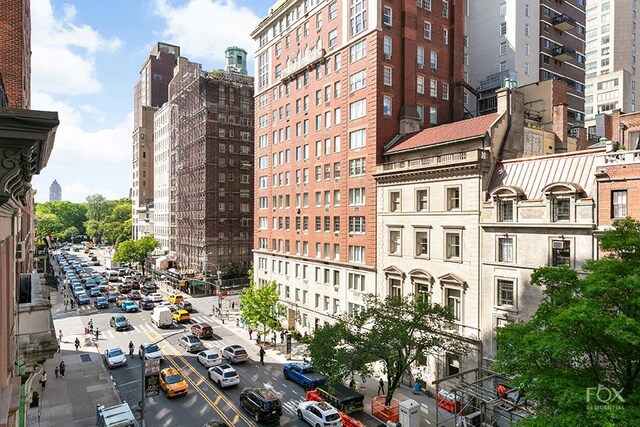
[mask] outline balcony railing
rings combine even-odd
[[[507,79],[511,81],[517,81],[517,72],[512,70],[506,70],[500,72],[494,73],[488,76],[485,80],[480,83],[479,91],[481,91],[500,88],[505,86]]]
[[[576,27],[576,21],[572,18],[563,14],[554,16],[552,20],[552,25],[557,29],[561,31],[567,31]]]
[[[317,48],[303,56],[294,60],[285,67],[282,73],[281,79],[284,81],[294,77],[300,71],[307,68],[311,68],[317,63],[323,60],[325,55],[325,49]]]
[[[18,300],[18,320],[17,341],[20,358],[24,360],[28,369],[34,365],[39,364],[54,356],[58,348],[58,344],[51,312],[51,303],[49,297],[49,291],[42,285],[40,277],[37,273],[21,275]]]
[[[619,151],[607,153],[600,156],[602,161],[602,165],[620,165],[625,164],[640,163],[640,150],[635,150],[631,151]]]
[[[487,158],[488,154],[485,150],[472,150],[456,153],[449,153],[435,156],[385,163],[377,167],[377,173],[396,171],[401,172],[414,169],[418,169],[428,167],[434,167],[449,166],[459,164],[476,162]]]
[[[567,61],[576,58],[576,51],[573,49],[566,46],[558,46],[553,49],[552,53],[554,58],[555,59],[561,61]]]

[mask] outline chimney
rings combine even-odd
[[[552,107],[552,130],[556,137],[555,140],[555,153],[563,153],[567,152],[568,144],[567,145],[568,131],[568,113],[567,104],[561,103]]]
[[[509,106],[509,95],[510,89],[506,88],[507,87],[503,87],[496,90],[497,104],[497,113],[500,114],[509,111],[510,107]]]

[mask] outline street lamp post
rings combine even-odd
[[[145,382],[146,372],[145,368],[146,362],[146,348],[143,346],[141,346],[141,399],[140,403],[141,417],[141,427],[145,427],[145,405],[146,395]],[[150,344],[152,345],[156,345],[167,339],[179,334],[184,334],[184,331],[180,331],[173,334],[171,334],[158,341]]]

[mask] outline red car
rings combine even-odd
[[[212,338],[213,336],[213,328],[207,323],[199,323],[192,326],[191,329],[192,334],[199,338]]]

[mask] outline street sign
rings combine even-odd
[[[286,358],[287,360],[291,360],[292,344],[292,338],[290,333],[286,333],[286,339],[285,337],[286,347]]]
[[[153,375],[149,375],[145,376],[145,397],[155,396],[159,395],[159,377],[158,373]]]
[[[145,361],[145,376],[151,375],[155,375],[159,374],[160,370],[160,359],[149,359]]]

